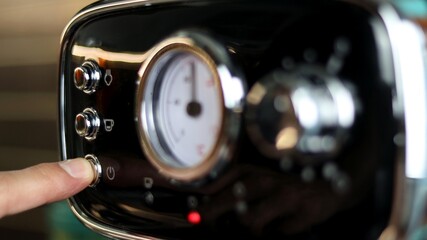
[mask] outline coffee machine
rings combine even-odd
[[[59,69],[59,124],[61,159],[84,157],[93,165],[95,177],[90,187],[68,200],[76,217],[90,229],[114,239],[216,239],[221,238],[264,239],[408,239],[422,235],[426,212],[427,144],[427,85],[425,36],[420,25],[406,17],[388,1],[316,0],[103,0],[88,6],[75,15],[63,32]]]

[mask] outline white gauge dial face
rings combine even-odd
[[[214,69],[210,66],[208,60],[191,51],[175,49],[163,54],[154,64],[151,69],[151,73],[148,77],[146,92],[144,98],[146,105],[146,111],[141,111],[141,114],[146,114],[141,118],[151,119],[147,122],[148,128],[148,135],[154,150],[162,163],[174,168],[189,168],[199,165],[208,159],[216,147],[222,126],[223,110],[222,91]]]

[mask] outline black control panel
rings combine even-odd
[[[386,34],[386,27],[374,4],[339,1],[300,0],[226,1],[101,1],[81,11],[64,32],[61,49],[60,78],[60,105],[61,147],[63,159],[85,157],[97,167],[98,178],[92,186],[69,200],[73,210],[85,224],[103,234],[117,238],[140,237],[175,239],[217,239],[223,237],[243,239],[377,239],[388,224],[392,209],[395,166],[399,148],[393,140],[399,129],[399,120],[393,111],[396,83],[392,72],[391,44]]]

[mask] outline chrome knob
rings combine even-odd
[[[96,90],[99,84],[100,78],[101,80],[102,73],[98,65],[95,61],[91,60],[87,60],[79,67],[75,68],[74,73],[74,83],[77,88],[88,94],[94,93]]]
[[[85,157],[85,158],[91,165],[94,175],[94,177],[92,181],[89,186],[92,187],[96,187],[96,186],[100,181],[102,174],[102,167],[98,159],[95,155],[91,154],[87,154]]]
[[[248,110],[246,116],[248,133],[252,140],[262,153],[267,156],[275,158],[283,157],[285,153],[294,152],[300,154],[318,157],[331,155],[339,151],[349,134],[348,130],[352,127],[355,121],[357,104],[352,89],[335,76],[328,73],[320,67],[312,66],[308,67],[301,67],[291,72],[277,71],[267,76],[253,86],[247,97]]]
[[[98,114],[95,109],[90,108],[86,108],[83,112],[76,115],[75,122],[75,129],[78,135],[87,139],[88,140],[92,140],[96,139],[100,126],[100,119]]]

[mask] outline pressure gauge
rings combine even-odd
[[[219,167],[230,161],[240,125],[240,115],[242,111],[245,93],[245,85],[233,66],[224,47],[212,39],[199,33],[182,32],[176,36],[166,39],[153,48],[140,70],[137,92],[136,112],[140,142],[144,152],[149,160],[162,174],[175,180],[188,181],[199,179],[209,174],[215,174]]]

